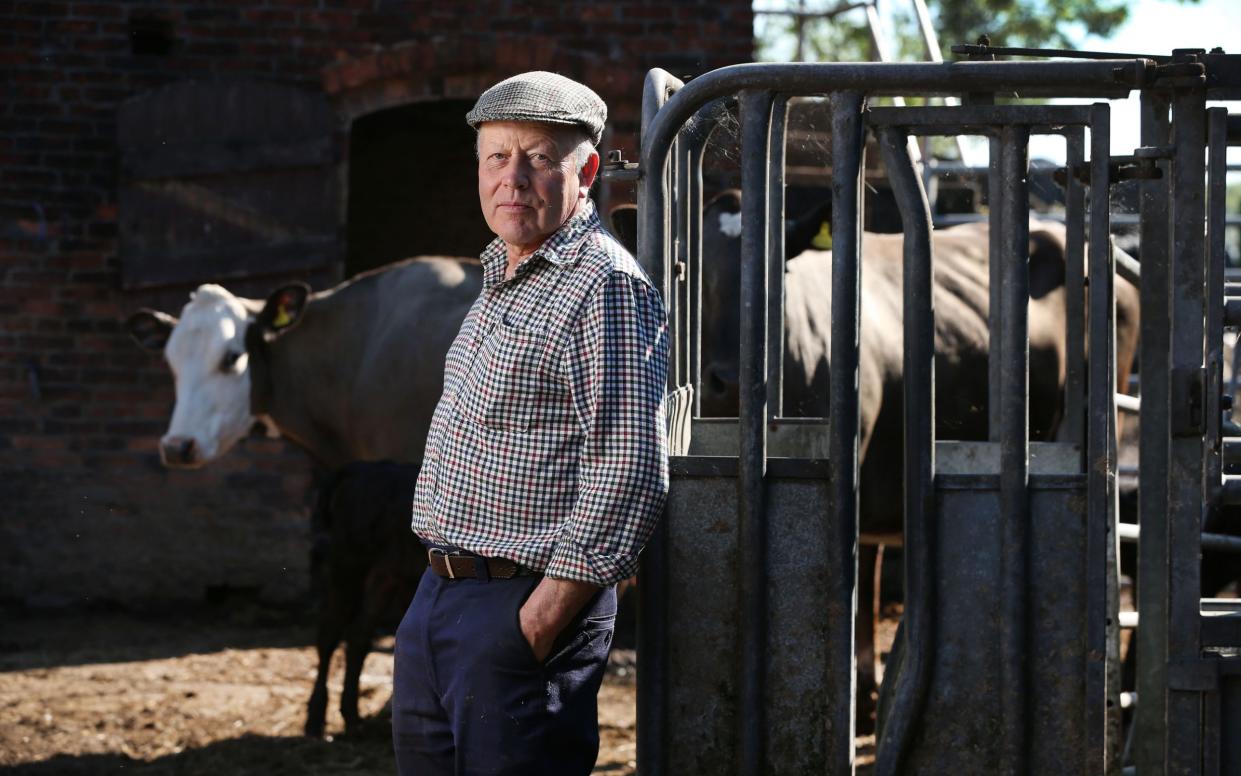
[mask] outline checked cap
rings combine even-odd
[[[596,146],[600,142],[607,115],[606,104],[593,90],[571,79],[551,72],[533,71],[511,77],[493,86],[481,95],[466,117],[467,123],[476,129],[480,123],[491,121],[527,121],[579,126],[585,130]]]

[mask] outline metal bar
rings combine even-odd
[[[1091,151],[1089,283],[1089,351],[1091,355],[1088,367],[1087,491],[1088,505],[1086,533],[1087,581],[1086,585],[1087,627],[1085,720],[1086,742],[1085,773],[1105,773],[1108,759],[1106,657],[1109,645],[1109,626],[1112,611],[1118,608],[1117,581],[1109,573],[1115,562],[1115,466],[1116,456],[1114,276],[1110,235],[1110,184],[1109,175],[1110,113],[1107,104],[1090,106]]]
[[[1002,256],[1003,216],[1005,192],[1002,183],[1000,137],[991,136],[989,141],[988,194],[989,248],[989,302],[988,405],[989,411],[988,440],[998,443],[1001,433],[1001,391],[1003,342],[1001,320],[1003,278],[1006,268]]]
[[[902,653],[892,705],[877,747],[877,775],[892,776],[900,774],[920,722],[934,661],[936,616],[934,538],[934,354],[933,265],[930,206],[908,149],[908,134],[890,126],[879,133],[880,147],[901,214],[904,234],[903,323],[904,363],[904,513],[905,609],[903,623],[906,646]]]
[[[692,415],[697,416],[701,412],[702,334],[703,219],[702,213],[704,200],[702,164],[708,134],[697,144],[685,137],[681,138],[687,149],[687,168],[688,189],[686,206],[688,210],[689,244],[687,248],[686,283],[688,287],[688,321],[689,325],[688,382],[693,388]]]
[[[1171,353],[1173,374],[1201,373],[1204,368],[1205,202],[1205,89],[1189,88],[1177,92],[1173,99],[1172,217],[1171,292]],[[1185,389],[1185,396],[1173,396],[1173,411],[1188,421],[1174,424],[1168,470],[1169,500],[1168,662],[1197,660],[1200,648],[1200,554],[1196,545],[1202,532],[1204,457],[1202,428],[1205,418],[1191,416],[1191,406],[1204,413],[1203,397],[1191,395],[1206,389],[1201,380]],[[1168,774],[1196,772],[1200,755],[1201,693],[1169,686],[1167,693],[1167,770]]]
[[[1169,195],[1167,162],[1158,162],[1165,178],[1140,182],[1142,263],[1146,282],[1141,285],[1140,361],[1143,414],[1139,444],[1140,469],[1147,474],[1142,478],[1139,502],[1139,521],[1144,539],[1139,548],[1137,604],[1146,625],[1136,633],[1137,665],[1137,691],[1142,701],[1135,713],[1134,762],[1144,774],[1162,773],[1164,766],[1164,717],[1166,704],[1167,622],[1168,485],[1167,476],[1170,448],[1170,285],[1167,199]],[[1141,140],[1143,147],[1166,145],[1170,134],[1167,96],[1144,90],[1141,100]]]
[[[1028,308],[1029,292],[1028,235],[1028,129],[1008,125],[1002,129],[1000,165],[1004,194],[1001,206],[1004,231],[999,259],[1004,265],[1000,309],[1002,346],[1000,435],[1001,453],[1000,499],[1002,516],[1001,583],[1002,633],[1001,640],[1001,717],[1003,721],[1000,765],[1002,774],[1025,774],[1028,762],[1028,637],[1028,553],[1029,549],[1028,452]]]
[[[824,722],[836,738],[831,750],[836,753],[836,761],[824,763],[829,773],[853,773],[854,763],[853,733],[856,679],[854,670],[854,622],[857,609],[857,583],[859,406],[856,388],[859,370],[859,350],[862,196],[863,147],[862,96],[859,92],[839,92],[832,94],[832,232],[833,236],[831,350],[829,429],[830,483],[833,536],[829,537],[829,547],[835,547],[837,576],[830,581],[832,600],[847,604],[837,615],[837,629],[848,637],[834,638],[828,650],[834,685],[824,689],[847,701],[833,705],[837,717]]]
[[[957,130],[967,130],[964,134],[991,135],[998,125],[1022,125],[1047,129],[1043,134],[1061,133],[1065,127],[1085,125],[1089,121],[1090,113],[1089,106],[1059,105],[1024,105],[987,105],[895,107],[873,107],[868,112],[867,122],[873,127],[898,126],[907,127],[909,132],[916,135],[943,134],[958,134]]]
[[[1223,381],[1224,267],[1228,259],[1225,244],[1227,130],[1228,113],[1226,108],[1211,108],[1206,111],[1208,152],[1207,171],[1208,190],[1207,211],[1207,285],[1205,295],[1206,398],[1206,422],[1203,441],[1205,450],[1204,497],[1208,510],[1215,510],[1223,472],[1221,423],[1223,415],[1222,401]]]
[[[727,114],[729,99],[721,98],[708,103],[698,110],[693,119],[681,135],[681,142],[687,150],[689,191],[688,201],[690,245],[687,254],[689,258],[687,273],[690,312],[689,381],[694,388],[693,412],[696,417],[700,412],[702,395],[701,376],[702,331],[701,326],[703,263],[703,179],[702,166],[706,148],[719,124],[720,117]]]
[[[773,104],[769,142],[770,158],[768,189],[768,267],[767,271],[768,291],[766,356],[767,360],[767,421],[783,416],[784,286],[785,238],[785,194],[784,173],[788,101],[786,96],[777,96]]]
[[[674,193],[674,201],[671,209],[673,261],[669,268],[672,293],[664,298],[671,327],[670,336],[669,372],[674,386],[683,385],[688,377],[687,319],[688,307],[688,286],[685,282],[685,272],[688,261],[688,209],[686,205],[689,193],[689,186],[685,174],[686,165],[685,150],[679,137],[674,141],[670,156],[669,174],[671,189]]]
[[[1202,533],[1201,538],[1201,547],[1204,551],[1208,550],[1218,552],[1241,554],[1241,536],[1213,533]],[[1120,524],[1119,537],[1126,542],[1140,542],[1140,530],[1138,526],[1130,524]]]
[[[1065,187],[1066,233],[1066,266],[1065,289],[1066,342],[1065,414],[1059,439],[1077,443],[1085,454],[1086,449],[1085,418],[1086,381],[1085,370],[1085,263],[1084,254],[1085,232],[1085,186],[1074,176],[1068,176]],[[1079,126],[1066,133],[1066,164],[1071,170],[1084,162],[1084,130]]]
[[[1108,96],[1137,87],[1146,79],[1150,63],[1143,60],[1127,61],[894,63],[751,63],[728,66],[703,74],[684,86],[668,102],[670,109],[653,119],[643,136],[650,138],[652,148],[662,146],[700,106],[713,99],[748,89],[768,89],[787,94],[813,94],[855,89],[874,95],[919,93],[928,95],[1021,90],[1026,97],[1049,93]],[[643,165],[644,175],[652,169]]]
[[[740,735],[739,775],[762,773],[766,757],[767,589],[767,528],[764,479],[767,450],[766,371],[768,209],[769,161],[773,92],[762,90],[741,91],[742,204],[739,393],[739,427],[740,473],[738,479],[739,534],[741,551],[741,661],[739,681]]]

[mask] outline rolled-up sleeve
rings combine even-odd
[[[667,318],[658,293],[644,281],[622,272],[613,272],[603,281],[587,303],[566,344],[562,367],[571,393],[574,410],[583,433],[577,500],[545,572],[549,576],[609,585],[636,574],[638,555],[663,511],[668,488],[667,448],[664,397],[667,377],[668,343]]]

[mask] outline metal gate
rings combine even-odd
[[[854,616],[857,607],[859,306],[861,302],[861,176],[866,133],[877,138],[904,223],[904,424],[905,616],[885,677],[876,773],[1106,773],[1120,770],[1117,677],[1114,307],[1108,190],[1118,175],[1148,175],[1142,211],[1142,472],[1139,662],[1140,773],[1223,773],[1241,768],[1241,689],[1237,677],[1240,614],[1221,601],[1199,609],[1195,570],[1203,505],[1241,496],[1241,485],[1220,475],[1218,351],[1225,314],[1222,277],[1222,154],[1230,119],[1204,106],[1206,97],[1241,91],[1241,58],[1189,53],[1170,61],[1138,59],[930,64],[752,64],[716,70],[685,84],[658,69],[649,75],[644,97],[638,255],[664,291],[672,330],[671,387],[695,386],[701,381],[702,301],[702,157],[716,117],[735,99],[741,119],[740,408],[735,422],[690,418],[688,440],[674,453],[668,513],[643,557],[639,635],[638,765],[642,774],[845,774],[854,771]],[[932,134],[988,136],[991,142],[989,439],[983,442],[935,441],[932,219],[907,139]],[[832,105],[832,307],[829,420],[782,417],[783,229],[785,132],[788,98],[823,95]],[[1057,443],[1028,442],[1028,140],[1035,133],[1063,134],[1067,150],[1066,424]],[[1109,107],[1032,104],[1029,97],[1120,97],[1137,88],[1145,100],[1143,146],[1130,157],[1109,157]],[[884,96],[958,95],[964,106],[869,109],[868,100]],[[1210,186],[1204,183],[1203,148],[1211,148]]]

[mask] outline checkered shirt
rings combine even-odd
[[[638,555],[662,511],[668,486],[664,396],[668,354],[666,314],[658,294],[634,259],[603,228],[590,201],[505,280],[506,248],[498,238],[483,251],[484,286],[446,357],[443,393],[434,414],[414,498],[412,528],[425,542],[455,546],[489,557],[506,557],[553,577],[610,585],[636,573]]]

